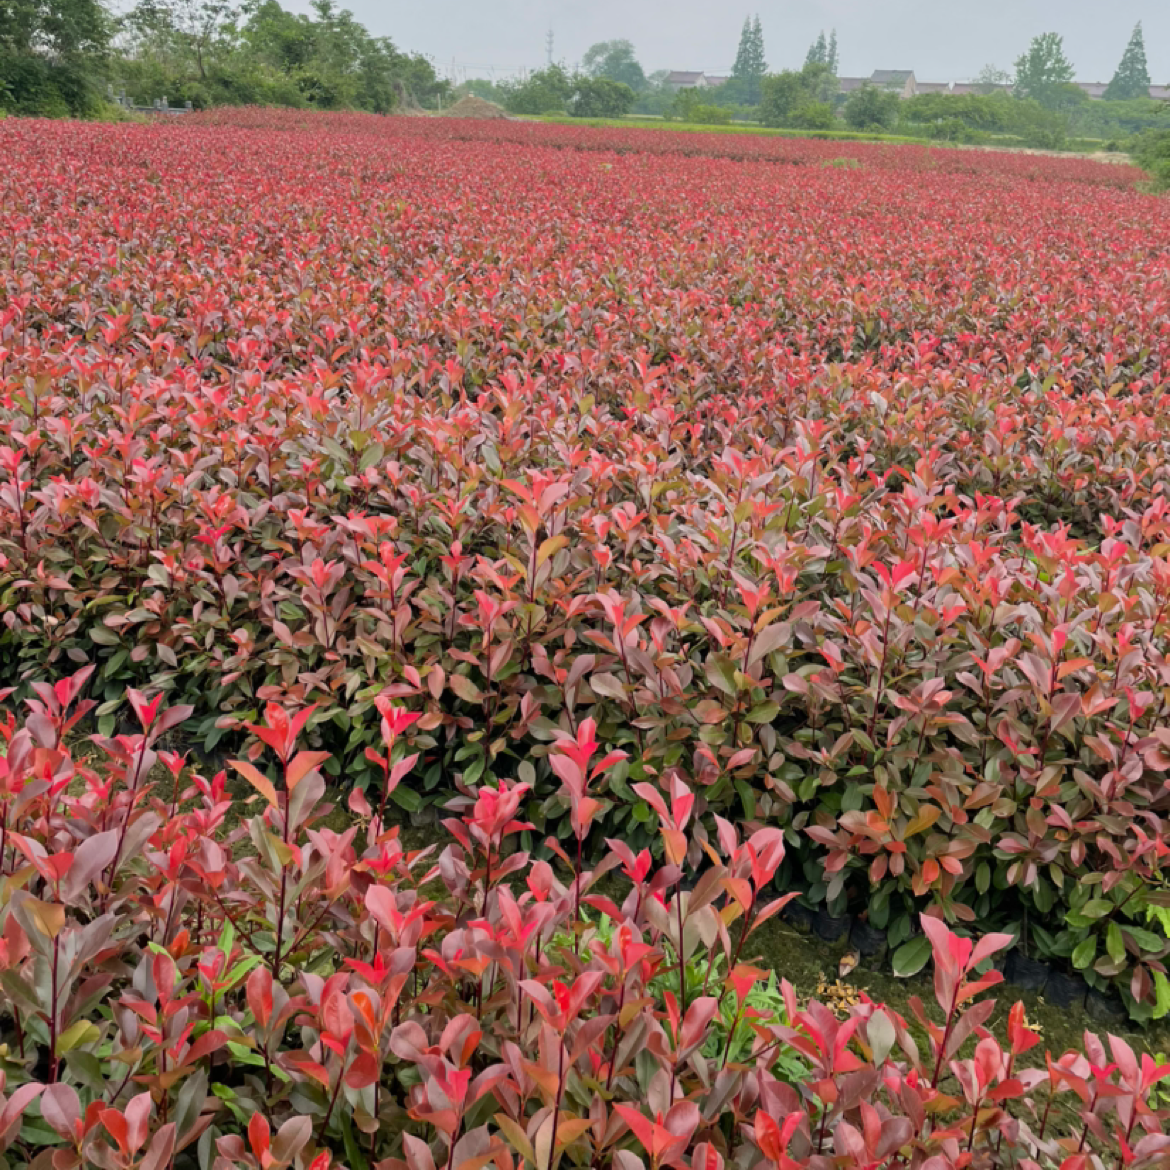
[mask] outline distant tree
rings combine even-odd
[[[51,116],[83,115],[95,111],[99,102],[97,82],[102,73],[111,34],[111,24],[101,0],[0,0],[0,100],[5,108],[18,113]]]
[[[201,80],[206,80],[209,68],[215,58],[230,51],[235,36],[237,12],[224,0],[140,0],[125,18],[125,25],[138,40],[137,51],[169,62],[177,69],[189,69]]]
[[[574,80],[560,64],[554,64],[531,74],[522,82],[504,83],[499,87],[504,93],[506,109],[514,113],[536,115],[566,111],[574,92]]]
[[[783,71],[777,74],[769,74],[762,80],[759,118],[766,126],[802,126],[812,128],[825,128],[823,109],[831,109],[831,101],[837,87],[836,81],[825,64],[807,64],[799,71]]]
[[[871,130],[875,129],[884,130],[892,128],[898,120],[900,99],[895,91],[880,89],[867,83],[854,92],[844,105],[843,116],[847,124],[854,129]]]
[[[828,46],[824,32],[822,29],[818,37],[810,47],[806,55],[805,65],[828,64]]]
[[[1023,98],[1030,98],[1049,108],[1055,108],[1066,95],[1062,87],[1073,81],[1074,69],[1064,53],[1062,37],[1055,32],[1040,34],[1033,39],[1027,52],[1017,59],[1015,85],[1016,95]]]
[[[250,55],[275,69],[288,72],[307,66],[312,59],[315,37],[313,23],[308,16],[287,11],[275,0],[262,0],[246,8],[247,19],[241,30],[243,41]]]
[[[754,20],[745,18],[731,78],[742,85],[743,100],[750,105],[758,104],[760,97],[760,84],[767,70],[761,22],[757,14]]]
[[[838,123],[832,107],[829,103],[819,102],[812,102],[795,110],[792,117],[791,126],[798,128],[812,130],[829,130],[834,128]]]
[[[636,92],[647,88],[647,82],[643,69],[637,59],[634,45],[628,40],[620,39],[596,43],[586,50],[581,62],[583,73],[594,78],[603,78],[625,84]]]
[[[1133,147],[1132,153],[1139,166],[1149,173],[1155,190],[1170,190],[1170,129],[1152,129],[1146,131],[1138,138]]]
[[[974,83],[978,92],[985,95],[993,93],[1005,86],[1009,85],[1012,79],[1010,73],[997,67],[993,64],[986,64],[976,76]]]
[[[0,52],[43,55],[55,58],[74,58],[87,54],[94,55],[102,53],[109,43],[110,27],[103,4],[98,0],[3,0],[0,4]]]
[[[1134,29],[1126,49],[1115,73],[1103,95],[1106,100],[1130,100],[1135,98],[1148,97],[1151,82],[1146,55],[1142,26],[1139,20]]]
[[[836,28],[831,30],[828,46],[828,53],[826,63],[833,78],[839,75],[839,54]]]
[[[636,95],[629,85],[603,77],[580,75],[573,79],[573,90],[567,104],[568,112],[574,117],[619,118],[629,113],[635,103]]]

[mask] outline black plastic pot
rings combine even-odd
[[[813,932],[816,914],[810,909],[797,901],[793,901],[786,906],[782,912],[783,920],[801,934],[809,934]]]
[[[867,922],[860,920],[855,920],[850,936],[850,943],[859,953],[862,959],[868,960],[872,963],[880,963],[887,953],[888,947],[886,932],[873,927]]]
[[[823,940],[830,943],[840,941],[848,935],[852,921],[848,915],[837,917],[832,916],[827,909],[823,908],[817,912],[814,924],[814,932]]]
[[[1085,1001],[1085,1009],[1090,1018],[1101,1025],[1120,1026],[1128,1022],[1128,1014],[1124,1004],[1116,994],[1090,988]]]
[[[1044,999],[1055,1007],[1068,1008],[1083,1005],[1088,989],[1087,985],[1081,977],[1057,971],[1051,973],[1044,991]]]
[[[1027,957],[1018,950],[1011,950],[1005,963],[1004,976],[1006,981],[1024,990],[1043,992],[1052,973],[1047,964]]]

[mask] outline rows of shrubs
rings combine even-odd
[[[68,1167],[407,1170],[580,1166],[871,1170],[900,1167],[1164,1165],[1170,1146],[1160,1084],[1170,1069],[1118,1038],[1086,1034],[1082,1051],[1048,1052],[1018,1004],[993,1024],[994,957],[1012,940],[1001,933],[975,943],[925,915],[937,1007],[914,1000],[909,1018],[866,997],[844,1009],[799,999],[790,985],[753,964],[753,935],[791,899],[770,890],[786,853],[780,829],[718,823],[713,838],[695,837],[697,796],[680,778],[634,785],[651,810],[658,853],[611,839],[592,865],[598,803],[590,793],[624,755],[603,750],[591,719],[554,739],[550,755],[570,816],[572,845],[545,862],[516,847],[529,786],[513,780],[458,786],[438,845],[411,851],[384,818],[385,804],[419,762],[402,739],[419,714],[378,702],[380,783],[350,793],[348,828],[334,828],[321,752],[301,746],[313,710],[267,704],[248,753],[229,764],[257,794],[248,815],[235,817],[224,770],[209,778],[161,746],[191,713],[130,689],[124,697],[133,728],[74,758],[66,744],[88,709],[89,668],[35,687],[35,697],[0,725],[0,870],[6,893],[0,916],[0,1159],[33,1170]],[[683,871],[700,845],[712,863],[696,886],[684,889]]]
[[[370,133],[234,132],[225,125],[160,128],[5,127],[11,198],[3,213],[19,248],[0,322],[0,664],[14,687],[91,662],[99,733],[112,736],[128,685],[192,706],[184,737],[208,756],[234,749],[264,702],[313,706],[303,732],[337,785],[368,787],[379,778],[377,699],[390,697],[420,716],[406,735],[420,761],[392,800],[416,818],[445,805],[456,787],[519,778],[531,851],[573,836],[551,748],[590,718],[605,749],[625,753],[594,790],[598,831],[649,848],[656,838],[653,809],[636,787],[684,776],[696,794],[697,835],[712,837],[715,814],[784,831],[783,886],[832,914],[859,913],[886,935],[902,971],[926,961],[918,915],[927,910],[972,930],[1010,929],[1022,950],[1060,962],[1101,990],[1116,985],[1137,1015],[1166,1011],[1165,624],[1170,587],[1164,490],[1168,327],[1157,222],[1119,169],[1086,165],[1081,184],[1059,163],[963,159],[963,170],[928,169],[919,154],[881,156],[883,172],[678,157],[565,150],[562,126],[520,151],[507,124],[467,145],[437,122],[418,119],[389,141]],[[124,181],[131,164],[177,195],[170,203]],[[65,160],[79,178],[67,205],[48,178]],[[214,149],[227,161],[213,183],[196,161]]]

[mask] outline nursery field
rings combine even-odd
[[[1139,170],[1075,159],[758,136],[262,111],[219,111],[163,125],[0,124],[0,851],[0,1166],[420,1170],[659,1170],[1170,1166],[1164,1066],[1115,1035],[1050,1052],[1018,1008],[991,1016],[1000,967],[1140,1024],[1170,1014],[1170,202],[1142,192]],[[936,1006],[804,1001],[785,980],[783,948],[758,946],[783,915],[908,978],[933,965]]]

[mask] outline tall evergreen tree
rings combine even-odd
[[[738,79],[746,79],[750,71],[750,65],[752,33],[751,17],[745,17],[733,66],[731,76]]]
[[[817,39],[810,47],[806,56],[805,65],[828,64],[828,48],[824,32],[822,29]]]
[[[752,105],[758,104],[760,96],[760,83],[767,70],[761,22],[758,15],[753,19],[745,18],[735,62],[732,69],[732,78],[740,83],[746,103]]]
[[[839,69],[839,57],[837,35],[835,27],[831,32],[828,44],[827,58],[826,63],[832,76],[837,77]]]
[[[766,74],[767,70],[764,41],[760,18],[758,14],[754,18],[752,32],[752,68],[756,77],[761,78]]]
[[[1135,27],[1119,65],[1103,96],[1106,100],[1130,100],[1135,98],[1148,97],[1151,82],[1147,61],[1141,21]]]

